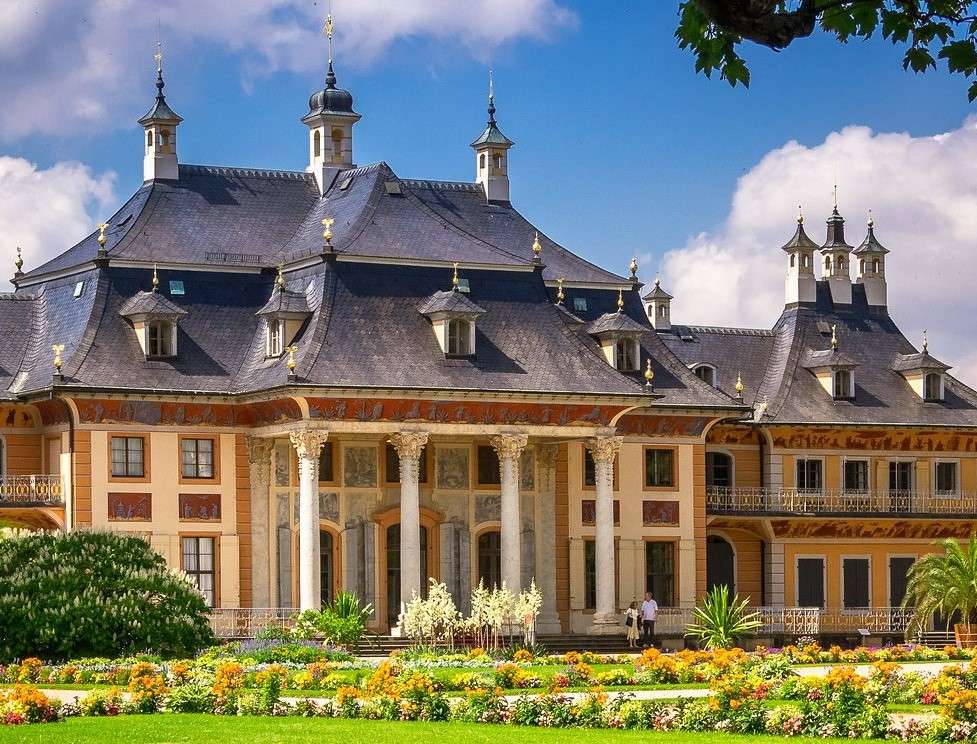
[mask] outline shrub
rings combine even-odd
[[[116,687],[108,690],[93,690],[80,699],[78,705],[78,713],[83,716],[112,716],[119,715],[123,710],[124,701],[121,693]]]
[[[763,626],[756,612],[747,612],[747,601],[739,599],[736,595],[730,598],[728,586],[720,585],[713,588],[706,596],[703,606],[694,608],[693,612],[695,623],[689,626],[687,630],[688,635],[698,639],[709,649],[731,648],[737,639]]]
[[[201,684],[185,684],[173,688],[166,699],[165,704],[167,710],[178,713],[208,713],[213,712],[216,698],[212,689],[208,686]]]
[[[27,685],[17,685],[9,690],[0,690],[0,723],[10,725],[28,723],[35,723],[56,721],[59,717],[60,704],[49,699],[42,693],[34,687]]]
[[[213,641],[204,600],[187,579],[167,569],[164,559],[141,538],[101,532],[77,532],[65,534],[32,534],[0,540],[0,622],[0,661],[35,655],[48,659],[153,651],[167,656],[190,655]]]

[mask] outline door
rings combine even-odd
[[[908,611],[900,609],[906,593],[908,571],[916,560],[914,557],[893,556],[889,558],[888,564],[889,580],[889,589],[888,600],[891,618],[892,630],[897,631],[902,630],[905,625],[905,617]]]
[[[714,587],[725,585],[731,598],[735,593],[735,580],[734,551],[729,542],[720,536],[708,536],[707,541],[707,588],[710,592]]]
[[[711,497],[711,502],[715,508],[723,508],[732,509],[736,507],[731,489],[733,485],[733,469],[731,457],[727,454],[719,452],[706,452],[706,481],[707,491]]]
[[[671,542],[646,542],[646,591],[651,593],[659,606],[665,607],[674,606],[674,560],[675,544]]]
[[[335,575],[334,542],[332,533],[326,530],[320,530],[320,589],[321,607],[329,607],[334,599],[333,590]]]
[[[410,599],[401,597],[400,572],[401,565],[400,556],[400,523],[388,527],[386,531],[386,565],[387,589],[386,593],[387,605],[387,620],[390,627],[397,626],[399,617],[401,601]],[[421,566],[420,585],[422,596],[426,596],[427,590],[428,562],[427,539],[427,529],[423,524],[420,528],[420,562]]]

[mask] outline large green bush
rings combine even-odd
[[[200,593],[184,578],[168,569],[163,558],[141,538],[101,532],[79,532],[67,534],[36,534],[0,539],[0,662],[32,656],[53,660],[84,656],[116,656],[149,651],[166,656],[190,655],[214,641],[206,615],[208,609]]]

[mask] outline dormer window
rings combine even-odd
[[[153,288],[151,292],[140,291],[124,304],[119,313],[131,323],[141,350],[146,358],[165,358],[177,356],[178,322],[186,315],[186,311],[158,292],[158,278],[154,271]]]
[[[175,355],[175,335],[176,328],[174,323],[163,320],[157,320],[148,322],[146,327],[147,337],[147,346],[146,355],[150,357],[169,357]]]
[[[287,345],[294,340],[307,320],[312,314],[304,292],[294,291],[286,288],[286,281],[280,268],[270,299],[256,315],[265,319],[265,356],[270,359],[281,357]]]
[[[447,333],[448,333],[446,354],[450,356],[467,356],[471,355],[473,346],[472,337],[474,334],[474,324],[465,320],[456,319],[447,321]]]
[[[418,311],[429,319],[436,339],[445,357],[469,357],[475,355],[475,325],[478,317],[485,313],[483,309],[464,294],[461,288],[462,279],[458,277],[457,264],[452,279],[453,290],[439,291],[430,296],[418,307]]]
[[[714,387],[716,386],[716,370],[713,366],[705,364],[699,364],[693,368],[694,374],[701,380],[707,384]]]
[[[615,365],[618,370],[624,372],[635,372],[638,368],[638,344],[637,340],[629,338],[623,338],[616,341],[615,354]]]
[[[935,372],[928,372],[924,378],[924,399],[928,401],[939,401],[943,400],[943,374]]]
[[[851,399],[854,397],[853,384],[853,376],[851,370],[843,369],[834,372],[834,382],[833,397],[837,400]]]
[[[284,319],[278,319],[270,318],[267,320],[266,353],[267,358],[278,357],[282,355],[284,348],[285,322]]]
[[[596,339],[608,364],[621,372],[632,373],[639,371],[640,359],[640,339],[642,334],[651,331],[634,320],[623,311],[623,296],[619,295],[617,312],[603,314],[587,326],[587,333]]]
[[[922,352],[898,355],[893,365],[893,369],[902,375],[916,394],[923,400],[929,402],[938,402],[944,400],[946,371],[951,368],[929,354],[928,349],[928,344],[924,341]]]

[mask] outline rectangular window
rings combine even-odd
[[[214,608],[216,597],[216,571],[215,538],[211,537],[182,537],[182,564],[183,570],[190,578],[204,597],[207,605]]]
[[[480,485],[500,485],[501,481],[501,476],[499,460],[494,448],[488,445],[479,445],[477,448],[477,483]]]
[[[889,607],[900,607],[905,597],[908,580],[907,579],[909,570],[915,561],[915,557],[901,556],[889,557]]]
[[[732,486],[732,459],[728,454],[717,452],[706,452],[706,483],[707,487],[719,488],[727,488]]]
[[[112,463],[112,477],[144,477],[145,473],[144,462],[144,439],[140,437],[112,437],[111,443]]]
[[[651,593],[658,605],[664,607],[675,606],[675,544],[671,542],[645,542],[645,568],[646,576],[645,587],[646,591]]]
[[[797,460],[797,488],[800,490],[820,492],[823,484],[822,471],[823,464],[821,460],[809,459],[802,458]]]
[[[267,328],[267,357],[279,357],[283,352],[284,320],[269,320]]]
[[[824,607],[824,558],[797,558],[797,588],[798,606],[803,607]]]
[[[169,323],[161,321],[155,321],[149,323],[147,327],[147,342],[148,356],[155,357],[164,357],[171,356],[171,327]]]
[[[913,488],[913,467],[914,463],[906,461],[889,462],[889,491],[899,493],[910,493]]]
[[[844,463],[844,487],[846,492],[851,493],[867,493],[869,486],[868,482],[869,472],[869,465],[868,461],[862,460],[846,460]]]
[[[584,603],[585,609],[596,609],[596,552],[594,540],[584,540]]]
[[[334,482],[336,479],[334,469],[333,443],[328,441],[323,444],[319,457],[319,465],[318,482]]]
[[[181,296],[185,295],[185,286],[183,280],[169,280],[169,286],[170,294],[174,296]]]
[[[834,397],[837,399],[844,399],[853,397],[852,388],[852,376],[850,371],[846,370],[838,370],[834,376]]]
[[[206,479],[214,478],[214,439],[181,439],[181,464],[183,478]]]
[[[935,373],[929,373],[925,375],[925,385],[924,396],[927,401],[937,401],[942,399],[942,375]]]
[[[573,302],[574,312],[586,312],[588,308],[587,299],[582,297],[574,297]]]
[[[674,472],[674,451],[667,449],[650,449],[645,449],[645,487],[666,488],[673,487],[675,483]]]
[[[844,558],[842,567],[843,573],[843,608],[848,609],[859,609],[868,608],[871,604],[869,594],[869,568],[870,564],[868,558]]]
[[[386,443],[385,466],[385,479],[387,483],[394,484],[400,482],[399,463],[399,456],[395,447],[391,443]],[[426,446],[422,451],[419,460],[419,475],[418,479],[419,483],[428,483],[427,452]]]
[[[936,490],[938,495],[955,495],[959,492],[958,483],[958,468],[956,462],[937,462],[935,466],[935,474]]]
[[[635,342],[629,339],[623,339],[616,342],[616,348],[617,370],[628,372],[637,370],[637,365],[635,355]]]
[[[469,322],[457,320],[450,320],[448,323],[448,333],[447,354],[455,356],[466,356],[470,354]]]

